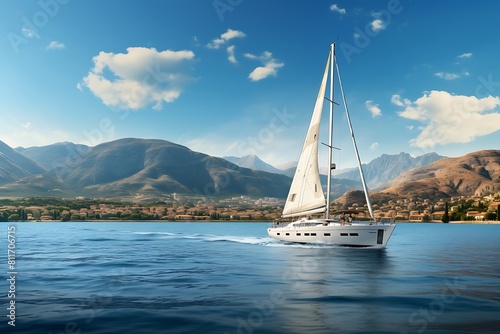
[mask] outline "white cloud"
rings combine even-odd
[[[372,12],[371,14],[374,19],[371,23],[370,21],[370,27],[372,31],[377,33],[382,30],[385,30],[387,26],[386,21],[385,23],[382,19],[382,12]]]
[[[376,117],[381,116],[382,113],[380,107],[379,109],[378,104],[374,105],[372,100],[367,100],[365,103],[366,108],[371,112],[372,116],[372,117]]]
[[[330,10],[341,14],[346,14],[346,10],[344,8],[340,8],[337,4],[334,4],[330,6]]]
[[[220,36],[221,37],[213,40],[209,43],[207,44],[207,48],[218,49],[227,42],[232,39],[237,38],[242,38],[246,36],[242,31],[241,31],[229,29],[224,33]]]
[[[238,63],[235,57],[235,53],[234,51],[235,47],[234,45],[232,46],[227,47],[228,57],[228,59],[230,62],[235,64]]]
[[[64,43],[60,43],[56,41],[51,41],[53,42],[50,42],[46,49],[65,49],[65,45]]]
[[[94,67],[77,87],[81,90],[85,85],[108,106],[129,109],[139,109],[153,103],[154,109],[161,110],[163,102],[172,102],[179,97],[187,83],[193,80],[187,73],[187,67],[194,59],[194,53],[188,50],[178,51],[165,50],[159,52],[155,48],[129,47],[126,53],[107,53],[102,51],[93,58]]]
[[[272,57],[272,53],[265,51],[261,56],[257,56],[248,53],[244,55],[246,58],[260,61],[265,65],[256,68],[250,73],[248,77],[253,81],[258,81],[266,78],[270,76],[276,76],[278,69],[284,66],[284,63],[278,61]]]
[[[440,78],[447,80],[454,80],[460,77],[460,75],[455,73],[439,72],[438,72],[434,74],[434,75]]]
[[[374,151],[375,150],[378,148],[379,144],[378,142],[375,142],[370,145],[370,150]]]
[[[370,26],[373,32],[377,32],[385,29],[386,27],[385,22],[380,19],[376,19],[370,23]]]
[[[461,59],[468,58],[470,58],[474,55],[471,53],[464,53],[458,56],[457,57]]]
[[[397,94],[394,94],[391,98],[391,103],[395,104],[395,105],[403,107],[411,104],[411,101],[407,99],[401,100],[401,96]]]
[[[453,95],[445,91],[431,91],[430,93],[426,93],[421,97],[405,106],[404,110],[398,113],[401,117],[422,122],[423,126],[419,135],[410,141],[411,145],[422,148],[429,148],[437,145],[441,145],[453,143],[464,143],[473,141],[477,136],[484,136],[500,130],[500,98],[491,96],[479,99],[475,96]]]

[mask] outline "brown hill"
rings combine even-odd
[[[364,192],[361,190],[349,190],[340,197],[334,200],[334,209],[345,209],[355,204],[359,207],[364,207],[366,204],[366,200]],[[370,199],[373,205],[385,205],[388,201],[398,199],[398,196],[395,194],[378,192],[380,193],[374,193],[370,192]]]
[[[92,147],[85,151],[74,164],[65,166],[57,172],[63,183],[75,189],[80,189],[84,195],[93,197],[102,196],[114,197],[119,196],[124,197],[133,196],[153,198],[155,196],[160,197],[164,194],[176,193],[192,195],[221,196],[285,197],[291,180],[287,176],[239,167],[221,158],[214,157],[198,152],[192,151],[188,148],[168,141],[151,139],[124,138]]]
[[[402,198],[427,198],[431,199],[448,198],[454,196],[482,196],[500,191],[500,150],[485,150],[471,153],[461,157],[453,158],[444,158],[424,167],[415,168],[407,171],[396,178],[377,189],[381,194],[392,195]]]

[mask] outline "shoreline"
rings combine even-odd
[[[453,224],[500,224],[500,221],[478,221],[480,222],[472,221],[451,221],[448,223]]]
[[[121,222],[146,223],[264,223],[268,224],[273,222],[271,221],[253,220],[222,220],[218,221],[202,220],[179,220],[175,221],[171,220],[94,220],[68,221],[52,220],[48,220],[38,221],[31,220],[27,221],[14,221],[0,222],[1,223],[70,223],[117,223]],[[492,224],[495,225],[500,225],[500,221],[451,221],[447,223],[439,221],[396,221],[391,223],[402,224],[463,224],[486,225]]]

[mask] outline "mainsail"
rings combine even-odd
[[[319,175],[318,158],[319,135],[322,112],[331,54],[329,54],[313,113],[306,137],[290,189],[284,208],[282,217],[291,217],[323,212],[326,210],[326,200],[322,188]]]

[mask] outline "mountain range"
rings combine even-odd
[[[422,198],[445,198],[453,196],[483,196],[500,191],[500,150],[485,150],[483,151],[475,152],[456,158],[445,158],[423,167],[414,168],[406,171],[396,178],[386,183],[377,189],[380,193],[389,194],[400,197],[407,198],[413,197],[417,195]]]
[[[24,155],[20,154],[16,151],[1,141],[0,142],[0,184],[16,181],[25,177],[36,174],[43,174],[46,170],[37,163]]]
[[[384,154],[366,164],[363,164],[363,169],[366,181],[369,187],[373,189],[395,178],[404,172],[410,169],[428,165],[445,157],[433,152],[416,157],[404,152],[394,155]],[[273,173],[278,173],[293,177],[297,162],[292,162],[275,167],[262,161],[257,155],[248,155],[243,157],[226,156],[225,159],[241,167],[265,171]],[[357,188],[361,189],[361,182],[358,167],[337,170],[333,176],[337,184],[344,184],[346,189],[353,189]],[[326,184],[326,175],[321,175],[322,184]],[[346,182],[348,179],[356,182]]]
[[[94,147],[87,147],[70,143],[60,143],[43,147],[19,148],[14,150],[3,143],[0,147],[0,195],[5,196],[43,196],[41,195],[108,197],[146,199],[160,198],[166,194],[175,193],[212,196],[226,196],[245,195],[255,197],[285,197],[291,180],[287,176],[240,167],[226,160],[190,150],[189,148],[163,140],[127,138],[101,144]]]
[[[368,163],[369,164],[363,164],[363,169],[367,185],[371,188],[375,188],[395,178],[407,170],[414,168],[428,165],[445,157],[433,152],[416,157],[412,157],[409,153],[402,152],[397,155],[392,155],[384,154]],[[357,167],[338,171],[336,177],[343,179],[347,179],[360,182],[360,175]]]
[[[63,166],[70,161],[83,155],[90,147],[85,145],[70,143],[72,142],[62,142],[46,146],[25,148],[19,147],[16,150],[36,162],[47,170]]]
[[[457,158],[444,158],[425,166],[409,169],[397,177],[375,189],[371,197],[372,203],[380,205],[390,200],[411,199],[428,199],[432,201],[463,196],[468,198],[474,196],[482,196],[500,193],[500,150],[485,150],[474,152]],[[356,190],[351,190],[343,194],[336,202],[347,207],[354,203],[366,203],[363,192]]]
[[[242,157],[226,156],[223,158],[241,167],[281,174],[285,175],[291,178],[293,178],[296,168],[297,162],[291,162],[283,165],[278,168],[264,162],[257,155],[249,155]],[[336,199],[349,190],[356,189],[362,189],[361,181],[357,180],[354,180],[339,178],[332,182],[331,193],[331,198]],[[320,180],[323,187],[323,191],[326,192],[327,182],[327,175],[321,174],[320,176]]]
[[[173,193],[224,197],[231,196],[272,197],[283,198],[287,195],[294,169],[281,170],[264,162],[256,156],[219,158],[191,150],[187,147],[163,140],[126,138],[105,143],[92,147],[65,142],[45,146],[14,149],[0,141],[0,197],[24,196],[46,196],[69,197],[78,196],[101,197],[143,201],[160,199]],[[446,158],[433,153],[414,158],[405,152],[395,155],[383,155],[364,166],[367,182],[375,192],[374,197],[391,199],[417,197],[429,199],[492,193],[500,191],[500,150],[484,150],[456,158]],[[340,170],[334,175],[333,190],[333,200],[349,190],[361,188],[357,170]],[[326,176],[321,176],[322,181],[326,184]]]

